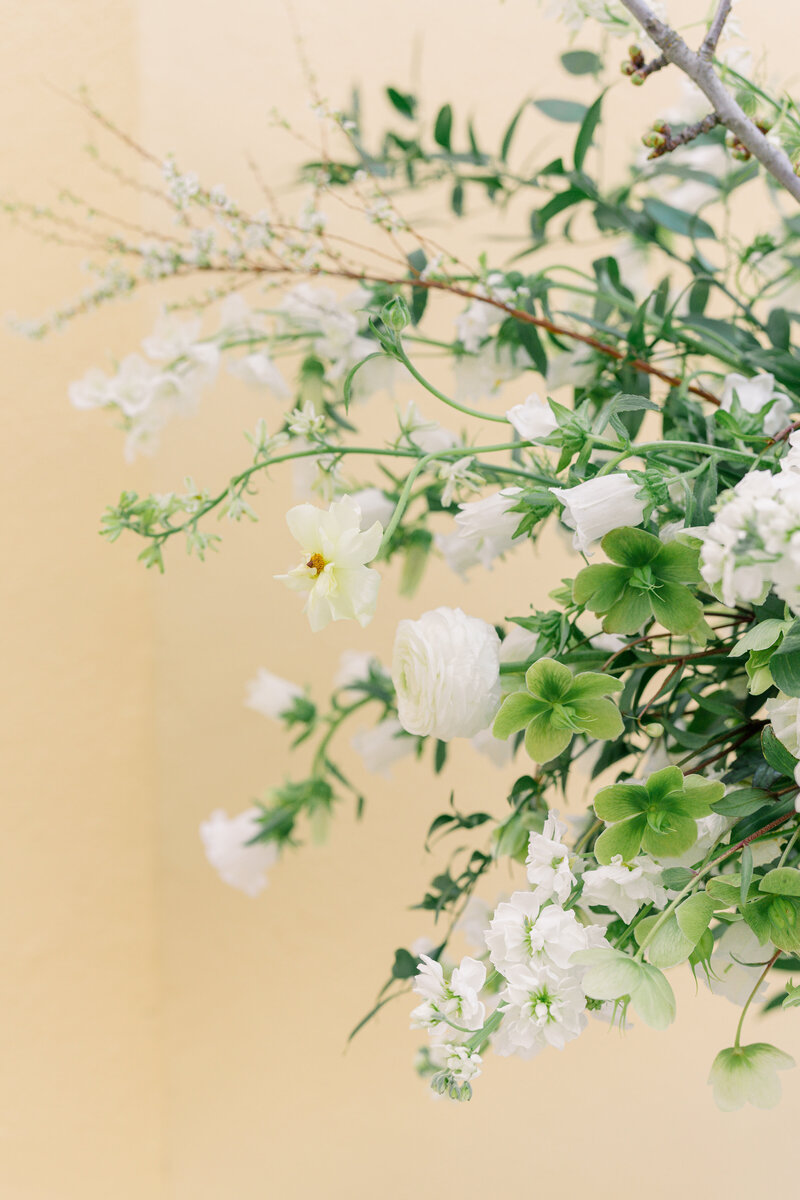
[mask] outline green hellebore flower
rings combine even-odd
[[[569,744],[574,734],[579,733],[592,739],[603,740],[617,738],[624,730],[623,720],[615,703],[604,697],[622,690],[622,682],[613,677],[593,672],[574,674],[569,668],[549,658],[542,658],[529,668],[525,677],[526,690],[515,692],[506,697],[495,720],[493,730],[494,736],[503,740],[525,727],[525,750],[535,762],[544,763],[558,756]]]
[[[748,901],[741,908],[742,916],[759,939],[762,945],[769,941],[779,949],[793,953],[800,951],[800,870],[787,867],[779,867],[767,872],[758,883],[755,897],[749,898],[754,890],[752,886],[748,893]]]
[[[671,633],[686,634],[702,620],[702,606],[686,585],[702,582],[698,567],[698,551],[677,541],[662,543],[657,537],[635,527],[620,527],[609,532],[601,541],[601,546],[611,563],[587,566],[578,573],[573,586],[573,600],[603,617],[603,629],[608,633],[628,634],[637,633],[652,616]]]
[[[598,818],[611,823],[598,839],[593,850],[600,864],[608,865],[615,855],[621,855],[624,862],[630,862],[642,849],[654,858],[677,857],[690,848],[697,839],[696,819],[711,814],[710,805],[723,797],[724,789],[723,783],[706,780],[696,775],[685,776],[677,766],[670,766],[654,773],[644,783],[634,782],[615,784],[601,790],[593,802]]]
[[[789,1055],[768,1043],[755,1043],[750,1045],[726,1048],[717,1055],[712,1066],[708,1081],[713,1087],[714,1098],[721,1111],[735,1111],[748,1103],[762,1109],[774,1107],[779,1101],[781,1094],[781,1085],[777,1072],[795,1066],[795,1060]]]
[[[625,1002],[628,997],[636,1012],[649,1027],[658,1030],[665,1030],[676,1016],[676,1004],[674,994],[666,977],[655,967],[632,958],[621,951],[610,947],[596,947],[574,953],[570,962],[589,967],[581,983],[587,995],[597,1000],[612,1000]]]

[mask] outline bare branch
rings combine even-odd
[[[710,61],[715,51],[728,16],[732,7],[732,0],[720,0],[715,16],[699,49],[699,56],[706,61]]]
[[[667,60],[680,68],[705,94],[722,124],[734,134],[738,140],[795,199],[800,201],[800,180],[784,150],[770,141],[754,122],[750,120],[716,73],[711,63],[688,46],[678,33],[662,22],[645,0],[622,0],[624,7],[628,9],[662,51]],[[708,34],[715,29],[726,6],[723,0]]]

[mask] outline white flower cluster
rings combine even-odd
[[[791,448],[776,474],[761,470],[750,472],[723,498],[713,522],[704,534],[701,555],[701,573],[704,579],[725,604],[763,602],[771,586],[796,614],[800,614],[800,434],[791,434]]]
[[[215,342],[200,340],[200,320],[182,322],[165,315],[159,320],[152,335],[144,339],[142,347],[147,357],[134,353],[124,357],[113,377],[96,368],[90,369],[82,379],[71,384],[67,392],[72,403],[78,409],[106,408],[118,411],[124,419],[127,434],[125,455],[130,461],[140,452],[152,452],[162,429],[176,415],[191,415],[196,409],[201,389],[214,381],[219,363],[219,350]]]

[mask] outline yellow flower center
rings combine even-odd
[[[307,567],[313,569],[318,577],[322,573],[328,562],[320,552],[314,552],[306,563]]]

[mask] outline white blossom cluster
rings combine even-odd
[[[762,603],[771,588],[796,614],[800,614],[800,432],[790,436],[790,449],[777,473],[761,470],[751,471],[722,499],[713,522],[704,533],[701,557],[701,573],[705,580],[725,604]]]

